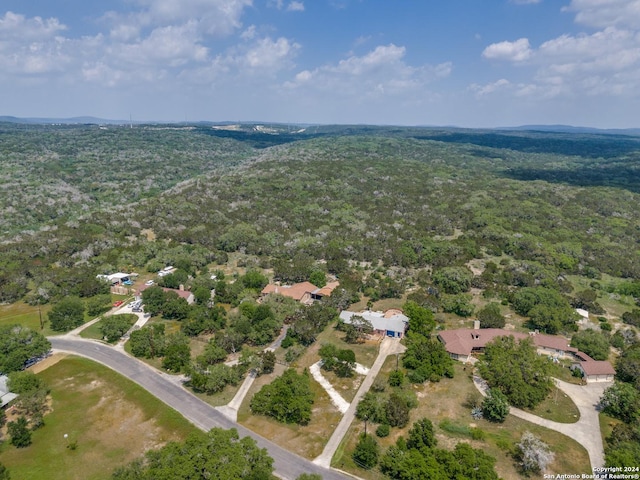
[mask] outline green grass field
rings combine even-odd
[[[114,468],[128,463],[150,449],[157,448],[172,440],[181,440],[197,429],[180,415],[137,385],[107,368],[88,360],[76,357],[65,357],[39,374],[51,388],[51,412],[45,416],[45,426],[33,432],[32,445],[19,450],[5,441],[0,448],[0,460],[10,471],[12,480],[32,480],[36,479],[59,480],[94,480],[109,479]],[[68,442],[77,442],[77,448],[73,450],[68,448]]]

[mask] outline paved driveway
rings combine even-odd
[[[575,423],[560,423],[548,420],[516,408],[510,407],[511,414],[535,424],[557,431],[577,441],[587,450],[592,468],[604,467],[604,449],[599,421],[598,403],[605,389],[613,383],[609,382],[597,382],[588,384],[584,386],[572,384],[556,379],[554,379],[558,388],[568,395],[576,405],[580,413],[580,419]],[[474,383],[483,395],[486,395],[487,384],[480,377],[474,376]]]

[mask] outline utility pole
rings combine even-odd
[[[40,304],[38,304],[39,318],[41,331],[43,330],[44,326],[43,318],[42,317],[41,308]]]

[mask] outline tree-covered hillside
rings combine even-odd
[[[343,274],[355,261],[406,269],[436,268],[463,264],[476,257],[506,255],[519,262],[508,268],[502,283],[517,286],[557,283],[558,275],[575,274],[596,278],[603,273],[634,279],[640,278],[639,232],[640,224],[640,197],[635,176],[639,167],[636,137],[622,137],[616,157],[614,137],[591,135],[509,133],[496,142],[494,133],[374,127],[322,127],[303,130],[296,142],[289,132],[248,129],[234,134],[247,142],[219,138],[229,131],[200,127],[157,127],[133,128],[13,126],[2,128],[3,221],[2,269],[3,300],[14,300],[44,283],[65,283],[65,293],[81,295],[82,272],[120,268],[139,269],[158,256],[162,239],[199,249],[203,265],[220,253],[239,251],[282,262],[303,258],[325,261],[330,273]],[[600,142],[607,157],[569,155],[571,149],[597,152]],[[7,232],[41,228],[11,238]],[[594,172],[601,172],[600,181],[593,185]],[[150,230],[157,241],[148,241]],[[85,285],[88,294],[95,288]]]
[[[81,214],[112,208],[158,194],[180,182],[212,170],[231,167],[247,156],[251,149],[238,142],[222,139],[206,134],[206,130],[192,127],[137,127],[133,129],[115,126],[33,126],[0,124],[0,203],[4,207],[0,212],[0,234],[5,235],[26,229],[36,229],[59,218],[76,218]]]

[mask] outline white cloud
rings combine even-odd
[[[181,26],[170,26],[157,28],[152,31],[148,37],[138,42],[114,46],[109,49],[114,58],[118,58],[128,63],[140,65],[150,65],[159,64],[170,67],[174,67],[186,64],[190,61],[197,61],[201,62],[207,59],[207,48],[199,44],[194,21]]]
[[[243,40],[249,40],[254,39],[257,33],[255,25],[251,25],[243,31],[240,36]]]
[[[290,12],[305,11],[304,2],[297,0],[293,0],[287,3],[285,8],[285,0],[269,0],[267,5],[273,8],[280,10],[284,10]]]
[[[503,78],[495,82],[484,85],[473,84],[468,88],[478,96],[483,96],[491,94],[497,91],[501,91],[506,89],[512,86],[511,82]]]
[[[521,38],[513,42],[505,41],[489,45],[483,51],[482,56],[488,59],[503,60],[517,62],[522,62],[529,59],[532,53],[528,38]]]
[[[7,11],[3,17],[0,17],[0,40],[16,40],[27,41],[40,40],[53,37],[58,33],[67,29],[65,25],[61,24],[57,18],[50,18],[45,20],[38,16],[31,18],[27,18],[23,15]]]
[[[303,2],[299,1],[291,1],[287,7],[287,11],[293,11],[291,12],[300,11],[304,11],[305,9]]]
[[[596,28],[604,28],[612,26],[620,27],[620,26],[637,30],[640,25],[640,0],[572,0],[570,5],[564,8],[563,11],[576,12],[575,20],[577,23]]]
[[[291,60],[300,48],[300,45],[285,38],[281,37],[274,41],[271,38],[267,37],[259,40],[242,56],[236,59],[239,63],[252,69],[265,69],[278,70],[289,64]]]
[[[305,70],[298,72],[292,80],[285,82],[284,86],[289,90],[306,89],[329,92],[336,96],[347,97],[356,102],[367,99],[389,96],[399,96],[411,92],[428,95],[425,88],[428,84],[439,78],[443,78],[449,75],[453,66],[448,62],[433,66],[427,65],[416,67],[408,65],[404,59],[406,52],[406,47],[390,44],[379,46],[361,56],[353,55],[334,64],[330,64],[311,70]]]
[[[196,21],[199,32],[205,35],[227,36],[239,29],[242,25],[241,18],[245,8],[252,6],[252,0],[136,0],[141,9],[126,15],[115,12],[109,12],[104,16],[104,20],[113,24],[115,28],[122,25],[126,25],[131,28],[152,28],[162,26],[177,25],[183,23]]]
[[[532,48],[526,38],[513,42],[501,42],[488,46],[483,53],[484,58],[506,60],[521,64],[525,62],[532,70],[530,77],[521,87],[506,90],[516,95],[523,96],[576,98],[588,96],[638,98],[640,90],[640,0],[573,0],[563,11],[575,12],[575,21],[596,31],[561,35],[543,42],[538,48]],[[474,90],[478,93],[488,92],[493,93],[492,84]]]

